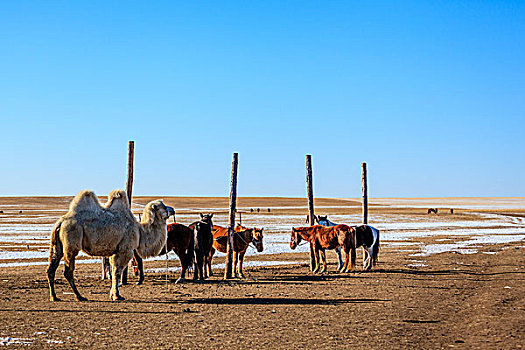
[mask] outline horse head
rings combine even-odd
[[[298,233],[298,231],[294,228],[292,226],[291,237],[290,247],[292,250],[296,250],[295,249],[302,239],[302,238]]]
[[[210,225],[210,227],[213,227],[212,218],[214,214],[212,213],[205,214],[201,213],[200,212],[201,221],[202,221]]]
[[[263,251],[263,229],[253,228],[252,233],[252,242],[259,253]]]

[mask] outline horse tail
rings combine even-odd
[[[378,253],[380,245],[380,231],[374,228],[373,231],[374,229],[377,233],[377,237],[373,245],[373,253],[372,260],[374,267],[377,263],[378,261]]]

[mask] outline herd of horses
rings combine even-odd
[[[355,268],[356,262],[356,248],[363,247],[363,270],[370,270],[377,262],[380,239],[378,230],[369,225],[359,225],[351,226],[344,224],[336,224],[330,221],[327,216],[314,216],[315,225],[302,227],[292,227],[290,247],[293,251],[303,241],[311,245],[311,266],[314,273],[326,273],[326,250],[336,250],[339,264],[338,272],[349,272]],[[200,213],[201,220],[187,226],[180,223],[174,223],[167,225],[167,252],[174,252],[179,258],[181,265],[181,272],[176,284],[185,281],[187,271],[193,266],[193,280],[204,280],[213,275],[212,266],[212,260],[216,250],[226,254],[228,239],[228,228],[214,225],[212,221],[213,215]],[[233,234],[233,272],[235,277],[244,279],[243,268],[244,257],[250,244],[259,252],[263,252],[263,228],[248,228],[239,224],[235,228]],[[139,277],[138,285],[144,282],[144,271],[142,259],[136,254],[131,262],[135,275]],[[159,255],[167,254],[165,247]],[[346,257],[343,261],[343,251]]]

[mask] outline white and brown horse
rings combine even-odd
[[[378,254],[380,241],[380,231],[373,227],[369,225],[364,224],[362,225],[357,225],[352,227],[355,229],[356,235],[356,248],[363,246],[363,269],[370,270],[372,266],[376,266],[378,258]]]

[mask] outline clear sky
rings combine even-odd
[[[371,197],[452,196],[525,196],[525,1],[406,1],[0,1],[0,161],[0,195],[73,195],[86,187],[102,195],[125,184],[128,139],[136,142],[135,180],[134,195],[228,196],[232,152],[239,152],[239,196],[305,196],[305,154],[313,154],[314,195],[330,197],[360,196],[360,162],[368,162]]]

